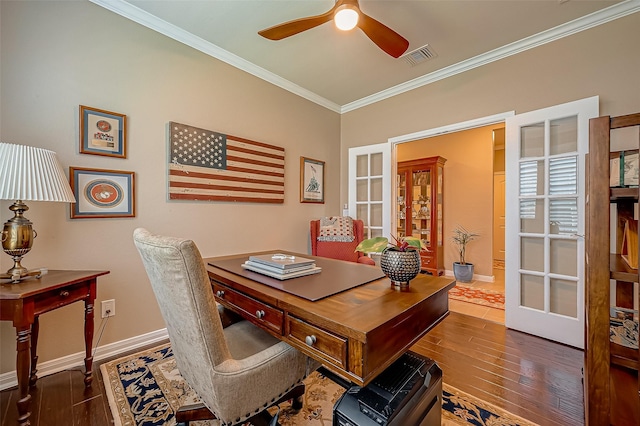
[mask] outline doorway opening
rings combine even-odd
[[[489,117],[391,139],[392,147],[393,177],[397,172],[397,162],[437,156],[441,156],[447,159],[444,169],[444,245],[445,275],[453,276],[453,265],[457,255],[450,238],[455,227],[459,224],[481,236],[467,246],[467,260],[475,264],[474,279],[468,284],[457,286],[466,292],[460,300],[450,300],[450,310],[486,319],[504,324],[504,305],[497,309],[504,297],[504,221],[505,119],[514,113],[507,113],[497,116]],[[392,230],[397,225],[392,217]],[[493,292],[500,293],[500,297],[494,297]],[[496,187],[496,178],[502,186]],[[465,299],[468,293],[471,297]],[[398,196],[393,194],[392,199]]]

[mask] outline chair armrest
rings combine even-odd
[[[375,265],[375,261],[369,257],[365,255],[363,255],[358,258],[357,262],[363,264],[371,265]]]

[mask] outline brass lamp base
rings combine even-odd
[[[37,236],[36,231],[32,229],[32,223],[22,215],[29,208],[20,200],[18,200],[8,208],[14,212],[14,217],[5,222],[2,234],[2,246],[4,251],[14,259],[14,265],[6,273],[0,274],[0,279],[11,279],[12,283],[16,283],[25,278],[34,276],[39,278],[48,271],[44,269],[29,270],[21,265],[22,257],[28,253],[31,249],[33,241]]]
[[[49,271],[45,268],[36,269],[32,270],[26,270],[26,269],[22,272],[17,272],[13,270],[15,268],[11,268],[7,273],[0,274],[0,279],[10,279],[12,283],[18,283],[22,280],[31,277],[41,278],[45,274]]]

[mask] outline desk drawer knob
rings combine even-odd
[[[69,291],[64,290],[60,292],[60,297],[61,297],[65,298],[69,296]]]
[[[307,345],[312,346],[316,343],[317,339],[315,335],[309,335],[305,337],[305,341]]]
[[[263,310],[260,310],[256,311],[256,317],[259,319],[263,319],[265,315],[265,312]]]
[[[225,292],[223,290],[219,290],[216,292],[216,296],[220,298],[224,298]]]

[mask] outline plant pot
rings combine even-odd
[[[462,264],[458,262],[453,262],[453,270],[456,281],[460,282],[465,283],[471,282],[473,277],[474,271],[474,264],[468,263]]]
[[[415,250],[406,251],[404,252],[391,250],[387,250],[382,253],[380,260],[380,265],[382,270],[391,281],[393,286],[404,287],[409,286],[409,281],[417,276],[420,271],[421,262],[419,252]]]

